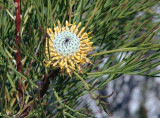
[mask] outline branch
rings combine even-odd
[[[17,69],[18,72],[22,73],[22,69],[21,56],[19,49],[20,45],[20,28],[21,24],[20,9],[20,0],[15,0],[16,14],[15,25],[16,23],[16,34],[15,39],[17,47],[16,57]],[[19,79],[18,81],[18,94],[20,102],[21,104],[22,102],[21,103],[23,95],[23,89],[22,91],[23,87]]]
[[[47,91],[50,83],[50,79],[53,79],[54,78],[59,74],[60,68],[57,69],[52,72],[50,71],[48,76],[43,78],[42,81],[42,86],[40,92],[40,98],[42,99],[44,95]]]
[[[59,73],[60,69],[59,68],[57,69],[52,71],[51,73],[51,70],[47,76],[45,75],[42,80],[42,82],[38,82],[37,85],[41,88],[40,91],[40,100],[43,100],[43,97],[46,93],[48,89],[50,82],[50,80],[55,78]],[[33,98],[31,98],[31,101],[30,99],[29,103],[32,102],[32,104],[31,104],[26,108],[22,114],[17,114],[15,115],[20,117],[18,118],[22,118],[28,115],[31,109],[32,111],[34,107],[34,110],[36,108],[34,102]],[[35,95],[33,95],[37,98],[36,101],[38,103],[39,103],[38,94],[38,89],[37,89],[34,91]]]

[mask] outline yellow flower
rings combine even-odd
[[[49,34],[49,40],[47,37],[46,40],[45,52],[47,59],[45,60],[46,66],[60,67],[63,76],[65,71],[71,76],[71,72],[72,72],[77,69],[82,73],[80,64],[81,66],[81,64],[90,63],[91,63],[89,58],[86,57],[89,52],[95,48],[93,47],[91,47],[93,42],[89,42],[92,37],[88,38],[89,33],[84,32],[85,28],[84,26],[80,31],[79,28],[81,25],[81,23],[80,22],[77,26],[74,24],[69,24],[68,21],[66,21],[65,26],[61,27],[60,21],[58,19],[58,26],[55,26],[54,24],[54,33],[49,27],[47,30],[48,36]]]

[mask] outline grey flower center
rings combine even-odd
[[[74,32],[66,31],[62,31],[64,32],[59,33],[55,38],[53,41],[53,46],[56,51],[64,56],[71,55],[77,52],[80,47],[80,41],[76,34],[72,33]]]

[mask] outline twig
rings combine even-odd
[[[56,77],[59,73],[60,69],[59,68],[55,70],[51,72],[51,70],[48,75],[43,77],[42,82],[39,83],[38,81],[38,85],[41,89],[40,90],[40,99],[43,100],[43,97],[46,93],[48,89],[50,83],[50,79],[52,79]],[[31,109],[34,108],[35,110],[35,106],[34,102],[28,106],[24,111],[22,114],[17,114],[14,116],[19,116],[19,118],[22,118],[28,115]],[[38,98],[38,89],[36,89],[34,96],[37,98],[36,101],[38,103],[39,103]],[[31,100],[28,102],[34,101],[32,97]]]
[[[57,69],[52,72],[50,71],[48,76],[45,78],[45,76],[42,80],[42,86],[40,92],[40,98],[42,99],[44,95],[48,89],[50,83],[50,79],[52,79],[56,77],[59,73],[60,69],[59,68]]]
[[[34,60],[32,59],[28,67],[25,75],[28,76],[29,70],[30,72],[31,65],[32,65]],[[42,41],[40,41],[35,53],[35,55],[36,57],[40,46],[43,39],[40,40]]]
[[[17,69],[18,72],[22,73],[22,69],[21,56],[19,49],[20,45],[20,28],[21,24],[20,9],[20,0],[15,0],[16,13],[16,17],[15,21],[16,25],[16,34],[15,39],[17,47],[16,57]],[[18,94],[20,102],[21,103],[22,103],[23,91],[23,89],[22,91],[23,87],[19,79],[18,82]]]

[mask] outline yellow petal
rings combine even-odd
[[[87,56],[87,54],[81,54],[81,59]]]
[[[64,66],[64,61],[63,58],[60,62],[60,65],[59,63],[61,70]]]
[[[56,31],[54,35],[57,36],[57,32]]]
[[[80,50],[85,51],[86,50],[90,50],[92,48],[88,47],[82,47],[84,48],[80,48]]]
[[[91,46],[93,43],[94,42],[88,42],[87,45]]]
[[[75,29],[74,33],[77,34],[78,30],[79,29]]]
[[[65,27],[62,27],[62,31],[65,31]]]
[[[76,28],[76,25],[72,25],[71,30],[73,33]]]
[[[71,56],[71,58],[74,62],[75,64],[80,62],[80,61],[75,59],[74,56]]]
[[[53,66],[56,66],[59,62],[60,61],[55,61],[57,62],[53,63]]]
[[[78,51],[76,54],[76,55],[80,56],[81,55]]]
[[[83,58],[84,61],[88,63],[92,64],[90,60],[91,59],[84,57],[86,58]]]
[[[45,64],[47,68],[50,64],[48,63],[47,63]]]
[[[68,67],[66,70],[69,75],[71,76],[71,71]]]
[[[82,38],[88,38],[88,34],[87,33],[83,33],[82,36]]]
[[[77,25],[76,29],[77,29],[81,26],[81,22]]]
[[[53,30],[52,32],[51,28],[47,28],[47,33],[50,35],[54,35]]]
[[[94,37],[89,37],[91,38],[88,38],[89,40]]]
[[[60,56],[55,56],[57,57],[54,57],[50,60],[56,60],[60,59]]]
[[[60,29],[61,27],[61,25],[59,20],[58,19],[58,25]]]
[[[95,49],[97,47],[92,47],[92,49]]]
[[[85,52],[81,50],[77,51],[81,54],[83,54]]]
[[[69,23],[68,25],[68,21],[66,21],[66,27],[68,27]]]
[[[71,57],[67,57],[68,61],[73,68],[75,68],[75,66],[73,62],[70,58]]]
[[[86,46],[86,44],[81,44],[81,48],[82,47]]]
[[[80,56],[75,56],[73,57],[81,62]]]
[[[77,69],[82,73],[83,73],[81,70],[81,69],[80,65],[77,65]]]
[[[85,29],[85,27],[83,27],[80,32],[79,31],[78,37],[82,34]]]
[[[88,35],[92,33],[90,32],[89,32]]]
[[[54,29],[55,32],[59,33],[59,29],[60,28],[56,27]]]
[[[90,41],[87,39],[85,40],[80,41],[80,43],[86,43]]]

